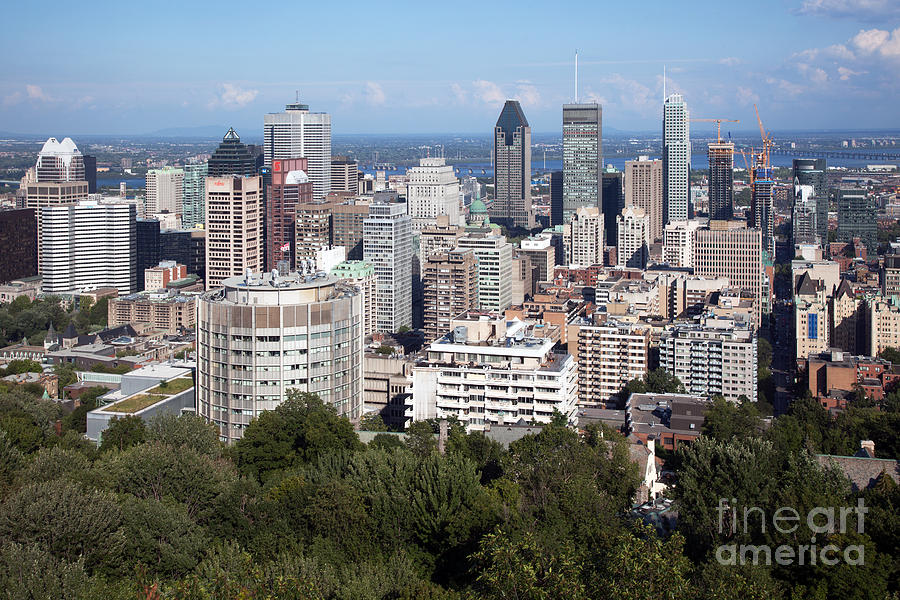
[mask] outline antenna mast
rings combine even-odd
[[[574,89],[574,93],[575,103],[578,104],[578,52],[576,48],[575,55],[575,70]]]

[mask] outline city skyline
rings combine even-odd
[[[617,24],[598,35],[593,20],[565,21],[567,11],[593,8],[580,2],[564,10],[522,10],[522,17],[541,26],[523,30],[516,53],[490,32],[505,8],[459,3],[426,28],[418,24],[423,15],[409,4],[349,22],[336,39],[329,28],[311,28],[300,37],[284,35],[289,21],[266,21],[268,13],[232,4],[215,13],[193,6],[179,6],[178,19],[164,6],[148,12],[108,3],[84,11],[64,5],[38,13],[29,4],[9,7],[8,18],[17,24],[0,43],[7,54],[19,57],[0,80],[0,131],[21,134],[55,132],[137,135],[172,128],[233,126],[249,138],[261,129],[261,116],[293,101],[298,88],[301,101],[333,115],[334,134],[466,132],[483,131],[506,99],[519,99],[535,132],[557,131],[561,104],[573,101],[573,51],[579,49],[579,101],[601,103],[610,129],[651,132],[659,127],[663,66],[667,67],[666,91],[684,94],[696,116],[741,118],[740,130],[751,130],[753,102],[763,105],[769,129],[830,129],[839,123],[849,128],[900,127],[900,117],[890,108],[900,72],[900,9],[885,0],[798,0],[788,3],[766,2],[751,9],[734,9],[725,14],[713,3],[694,4],[691,10],[651,2],[657,25],[646,23],[626,6],[604,6],[604,22]],[[217,44],[217,33],[239,22],[244,31],[268,31],[266,38],[250,35],[232,50]],[[304,6],[305,20],[327,22],[335,17],[336,6]],[[55,31],[54,44],[37,43],[48,31]],[[758,31],[765,31],[770,43],[758,44]],[[102,36],[89,34],[99,21],[103,26]],[[57,60],[60,47],[66,47],[67,61]],[[90,69],[71,70],[73,64],[90,65]],[[326,43],[330,52],[317,52]]]

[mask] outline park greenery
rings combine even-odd
[[[793,412],[768,425],[749,402],[738,406],[720,400],[712,407],[702,438],[672,455],[679,522],[675,533],[664,534],[628,516],[640,480],[624,437],[597,425],[580,433],[565,426],[565,417],[505,447],[450,422],[444,453],[438,451],[435,422],[415,422],[404,439],[380,432],[368,446],[361,443],[352,425],[314,395],[292,392],[284,403],[253,421],[232,447],[222,445],[214,428],[197,415],[163,416],[145,422],[133,415],[113,420],[99,448],[83,439],[85,409],[64,416],[61,406],[18,388],[0,393],[0,598],[356,599],[609,599],[720,600],[859,598],[884,599],[897,592],[898,487],[886,476],[870,491],[852,492],[841,474],[821,467],[814,452],[852,450],[850,434],[872,433],[859,423],[872,415],[841,425],[811,401],[801,402]],[[854,505],[861,495],[872,512],[863,534],[830,537],[836,546],[864,545],[866,561],[864,567],[810,565],[725,567],[715,561],[715,547],[732,539],[745,543],[798,543],[770,530],[723,534],[715,528],[719,497],[762,508]],[[641,384],[655,388],[681,385],[655,374]],[[92,407],[101,391],[91,389],[82,399]],[[371,417],[366,428],[382,432],[384,424]],[[888,453],[894,441],[878,440]]]
[[[51,297],[31,301],[27,296],[21,296],[8,303],[0,304],[0,347],[21,342],[25,340],[31,345],[42,345],[51,324],[59,334],[71,323],[79,334],[85,334],[105,328],[107,321],[107,299],[102,299],[94,305],[89,298],[84,298],[69,310],[64,309],[59,297]]]

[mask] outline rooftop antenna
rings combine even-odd
[[[575,55],[575,71],[574,88],[574,92],[575,104],[579,103],[578,102],[578,52],[576,48]]]
[[[299,90],[298,88],[295,92],[296,96],[296,103],[299,103]]]

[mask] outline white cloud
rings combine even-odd
[[[806,91],[804,87],[793,82],[782,79],[768,77],[766,79],[766,83],[773,86],[791,96],[796,96]]]
[[[254,100],[258,96],[259,91],[255,89],[244,89],[235,84],[227,83],[222,83],[220,90],[220,94],[208,104],[209,108],[213,108],[217,106],[221,106],[228,109],[236,109],[246,106]]]
[[[752,104],[760,102],[760,96],[754,92],[749,88],[741,86],[738,86],[736,93],[736,99],[740,106],[748,106]]]
[[[876,53],[886,58],[900,58],[900,27],[891,32],[879,29],[861,30],[852,40],[852,44],[863,54],[872,54]]]
[[[719,59],[718,63],[723,65],[730,66],[735,66],[740,64],[744,61],[736,57],[724,57],[726,58]]]
[[[825,16],[835,18],[851,18],[857,20],[881,20],[894,16],[900,15],[900,5],[894,0],[804,0],[801,6],[796,12],[800,14],[815,16]]]
[[[541,97],[536,87],[528,81],[524,81],[517,82],[517,92],[515,98],[525,105],[534,107],[540,105],[541,101]]]
[[[54,101],[51,97],[43,91],[41,87],[36,85],[30,84],[26,84],[26,94],[29,99],[37,100],[47,102]]]
[[[496,83],[485,80],[476,80],[473,84],[475,91],[475,97],[485,104],[502,104],[508,98]]]
[[[465,103],[467,100],[467,95],[462,86],[457,83],[453,83],[450,87],[456,101],[461,104]]]
[[[365,87],[365,94],[366,102],[371,105],[376,106],[384,105],[386,101],[386,96],[384,91],[380,84],[372,81],[367,81]]]
[[[840,80],[845,81],[849,80],[853,76],[862,75],[867,73],[867,71],[855,71],[850,69],[846,67],[841,66],[837,68]]]

